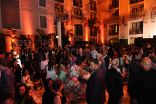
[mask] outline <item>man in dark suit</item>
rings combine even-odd
[[[109,93],[109,97],[108,104],[118,104],[118,103],[120,99],[123,95],[123,87],[121,74],[117,71],[117,66],[118,68],[119,63],[118,59],[113,59],[112,62],[112,68],[108,70],[107,70],[106,74],[107,72],[106,77],[106,82],[107,92]]]
[[[134,71],[134,73],[130,75],[130,78],[128,84],[128,92],[131,98],[131,102],[134,104],[156,104],[156,99],[155,101],[156,97],[156,70],[152,69],[151,66],[151,60],[148,58],[146,57],[141,60],[141,68],[138,69]]]
[[[102,53],[103,57],[104,60],[106,65],[106,69],[108,69],[109,64],[110,60],[108,56],[107,57],[107,52],[105,51]]]
[[[28,69],[30,75],[31,75],[33,71],[31,66],[32,56],[28,51],[26,48],[25,52],[21,57],[21,63],[25,65],[24,66],[23,71],[25,71],[25,69]]]
[[[90,64],[90,68],[92,72],[93,70],[92,74],[89,79],[87,83],[86,98],[88,104],[103,104],[105,101],[106,100],[105,95],[105,79],[104,79],[105,77],[104,70],[100,68],[99,69],[99,64],[98,60],[94,59],[93,59]]]
[[[134,52],[133,55],[134,59],[132,61],[129,65],[129,70],[130,74],[134,74],[132,73],[137,69],[141,67],[141,60],[140,62],[141,57],[141,53],[137,52]]]

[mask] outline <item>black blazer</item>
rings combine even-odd
[[[105,60],[106,68],[107,70],[109,65],[109,61],[110,61],[108,56],[107,56],[103,59]]]
[[[108,70],[107,70],[106,74],[107,72],[106,77],[106,82],[107,92],[108,92],[110,96],[123,96],[123,86],[121,74],[118,72],[117,71],[115,68],[112,68]]]
[[[27,59],[26,54],[23,54],[21,57],[21,61],[23,64],[26,60]],[[28,54],[28,58],[31,63],[32,60],[32,56],[29,52]]]
[[[92,74],[87,83],[86,98],[88,104],[102,104],[106,101],[105,94],[105,79],[104,79],[105,77],[104,70],[100,68],[96,69],[98,70],[94,70],[96,71]]]

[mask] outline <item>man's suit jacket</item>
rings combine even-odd
[[[107,72],[106,77],[106,82],[107,92],[108,92],[110,96],[122,96],[123,94],[123,87],[121,74],[118,72],[117,71],[115,68],[112,68],[108,70],[107,70],[106,74]]]
[[[28,53],[28,57],[27,58],[26,54],[23,54],[21,57],[21,62],[23,63],[27,60],[25,59],[29,59],[29,61],[32,61],[32,55]]]
[[[106,76],[106,67],[105,62],[102,58],[100,68],[101,68],[105,71],[104,72]],[[104,77],[104,79],[105,79],[105,78]]]
[[[106,68],[107,70],[109,65],[109,61],[110,61],[108,56],[107,56],[103,59],[105,60]]]
[[[100,68],[99,67],[96,71],[95,69],[95,73],[94,71],[93,73],[90,77],[87,83],[86,98],[88,104],[102,104],[104,103],[106,99],[105,98],[105,79],[104,79],[105,77],[104,70]]]

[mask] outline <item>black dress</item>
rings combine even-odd
[[[45,91],[42,98],[42,104],[51,104],[55,101],[52,100],[54,95],[54,91],[53,93],[51,90],[45,90]]]
[[[35,77],[36,79],[40,79],[41,77],[40,69],[40,65],[39,65],[41,61],[41,57],[40,54],[36,53],[34,59],[34,67],[36,74],[35,72]]]
[[[20,83],[21,83],[21,77],[22,77],[21,73],[21,69],[19,65],[17,63],[17,66],[13,66],[13,72],[15,76],[15,84]]]
[[[53,104],[54,104],[54,99],[56,95],[59,95],[61,99],[61,104],[65,104],[67,101],[66,97],[63,95],[62,97],[58,94],[54,94],[53,97]]]

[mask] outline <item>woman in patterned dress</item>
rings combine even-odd
[[[83,68],[84,67],[80,66],[81,63],[78,59],[74,65],[72,65],[66,80],[64,84],[64,89],[67,96],[68,98],[69,94],[72,95],[73,99],[72,97],[73,101],[76,101],[81,98],[85,96],[86,90],[86,86],[85,88],[84,84],[80,83],[78,79],[78,78],[82,76],[83,72]]]

